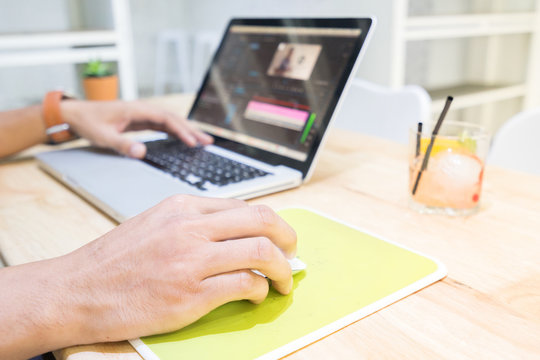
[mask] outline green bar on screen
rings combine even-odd
[[[302,134],[300,141],[300,143],[304,143],[306,139],[313,124],[317,114],[313,113],[309,116],[308,122]]]

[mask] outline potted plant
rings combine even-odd
[[[83,85],[86,97],[89,100],[116,100],[118,97],[118,78],[116,74],[114,74],[109,64],[101,62],[100,60],[92,60],[85,67],[83,75]]]

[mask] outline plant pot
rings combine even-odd
[[[86,97],[86,99],[91,100],[114,100],[118,99],[118,78],[116,74],[111,76],[101,77],[87,77],[83,79],[83,85]]]

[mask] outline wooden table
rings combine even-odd
[[[408,208],[406,147],[387,141],[332,129],[311,182],[299,188],[252,200],[251,203],[265,203],[275,208],[299,205],[321,210],[335,217],[440,259],[449,269],[447,278],[289,356],[290,359],[424,358],[521,359],[540,359],[540,177],[488,167],[486,171],[482,208],[478,214],[468,217],[450,217],[418,214]],[[12,265],[51,257],[70,252],[113,228],[116,224],[96,209],[40,170],[30,157],[0,164],[0,249],[6,263]],[[54,353],[58,359],[141,359],[126,342],[68,348]],[[170,97],[155,102],[181,113],[186,109],[187,98]]]

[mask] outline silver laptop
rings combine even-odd
[[[37,158],[41,167],[82,196],[120,222],[141,212],[169,196],[178,193],[217,197],[251,198],[298,186],[309,178],[326,131],[335,113],[349,81],[354,74],[373,23],[371,18],[343,19],[233,19],[229,24],[188,116],[197,126],[215,138],[215,143],[209,146],[190,148],[173,138],[164,138],[147,142],[147,157],[143,160],[134,160],[102,149],[82,148],[42,153]]]

